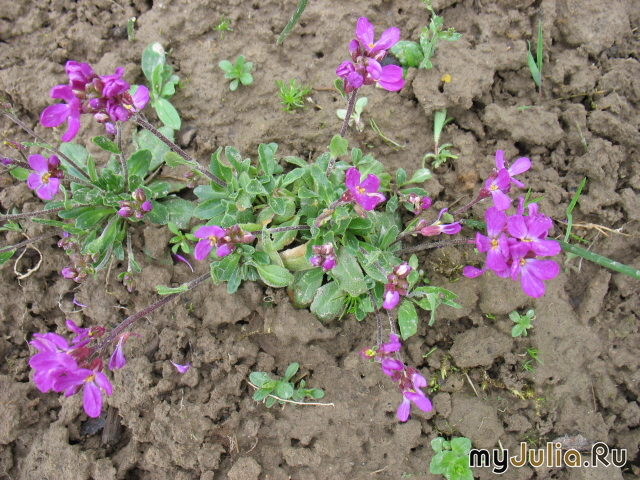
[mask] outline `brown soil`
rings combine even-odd
[[[84,325],[115,323],[156,300],[156,284],[177,285],[194,277],[184,264],[171,265],[167,229],[146,225],[135,233],[137,257],[144,267],[137,293],[129,295],[114,277],[101,274],[78,287],[58,274],[67,259],[51,239],[36,245],[44,260],[36,272],[18,281],[9,261],[0,269],[0,406],[0,478],[65,480],[158,479],[201,480],[429,478],[430,440],[439,434],[469,436],[475,447],[516,449],[521,440],[537,445],[569,433],[627,450],[629,461],[624,468],[510,468],[503,478],[609,479],[638,478],[640,430],[639,283],[578,258],[547,286],[547,294],[537,301],[523,295],[518,284],[488,275],[472,280],[450,275],[455,266],[473,260],[472,250],[446,249],[420,257],[433,282],[457,292],[462,309],[441,308],[434,327],[423,325],[405,346],[407,361],[438,381],[431,413],[415,410],[404,425],[394,418],[400,394],[376,366],[363,362],[356,352],[373,343],[375,322],[371,317],[360,323],[351,317],[324,326],[307,311],[293,309],[285,293],[247,282],[235,296],[228,296],[224,287],[204,284],[140,323],[127,348],[129,364],[112,376],[115,394],[106,401],[123,425],[108,439],[83,413],[80,398],[40,393],[30,379],[28,342],[33,333],[55,330],[66,335],[65,317]],[[589,241],[591,250],[640,269],[640,160],[640,3],[630,0],[438,1],[433,6],[464,38],[455,42],[441,42],[432,70],[413,71],[399,94],[369,88],[365,121],[373,117],[384,134],[405,147],[392,149],[368,125],[362,135],[350,129],[348,140],[386,163],[390,172],[401,166],[412,173],[432,147],[432,112],[445,106],[455,121],[445,129],[443,140],[454,145],[460,158],[440,168],[425,187],[437,200],[431,211],[470,199],[492,168],[495,149],[504,149],[507,158],[530,157],[534,167],[522,176],[545,212],[560,221],[583,176],[589,180],[574,214],[575,233]],[[280,47],[274,42],[295,8],[294,0],[161,1],[55,0],[31,3],[0,0],[0,90],[31,125],[53,142],[55,133],[37,126],[38,114],[50,103],[49,88],[65,81],[64,63],[69,59],[91,63],[101,75],[124,65],[128,81],[142,83],[139,59],[146,44],[162,41],[185,85],[172,100],[183,117],[183,130],[198,129],[188,151],[204,161],[219,146],[229,145],[254,158],[258,143],[278,142],[280,154],[316,158],[340,127],[334,110],[345,107],[332,87],[335,67],[345,60],[357,17],[366,15],[379,30],[398,25],[404,39],[415,39],[430,17],[420,1],[310,2],[300,22]],[[295,406],[268,409],[252,400],[248,374],[256,370],[282,374],[291,361],[298,361],[310,386],[322,388],[335,407]],[[292,114],[279,109],[275,80],[292,78],[314,86],[313,106]],[[544,92],[539,97],[527,67],[525,51],[541,18],[545,39]],[[231,93],[217,63],[241,54],[254,63],[254,84]],[[3,173],[0,202],[3,209],[36,210],[42,205],[24,184]],[[508,312],[535,308],[534,327],[527,338],[511,339]],[[533,373],[523,369],[528,346],[541,351]],[[22,141],[29,138],[2,119],[4,138]],[[16,267],[23,272],[36,263],[38,254],[30,248]],[[131,16],[137,16],[136,42],[130,44],[123,29]],[[234,28],[222,39],[213,28],[225,14]],[[85,122],[79,141],[88,143],[102,128]],[[181,377],[167,360],[191,361],[193,368]],[[24,221],[30,238],[49,228]],[[0,233],[2,245],[22,241],[15,233]],[[630,236],[596,230],[595,224],[619,230]],[[477,469],[476,478],[493,478],[490,469]],[[71,297],[90,307],[78,312]]]

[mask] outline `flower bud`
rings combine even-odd
[[[128,218],[133,216],[134,215],[134,211],[128,206],[124,206],[118,211],[118,215],[119,215],[124,218]]]
[[[144,189],[139,188],[132,192],[132,198],[137,202],[145,202],[146,200],[146,196],[143,190]]]

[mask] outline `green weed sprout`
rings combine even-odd
[[[281,103],[285,106],[281,108],[286,111],[292,111],[297,108],[304,108],[304,97],[310,93],[312,89],[311,87],[298,84],[295,79],[291,79],[288,85],[282,81],[276,80],[276,83],[279,89],[279,95],[281,99]]]
[[[437,48],[437,44],[440,39],[450,41],[454,41],[460,38],[461,34],[457,33],[453,27],[443,31],[443,18],[435,14],[431,4],[431,0],[422,0],[431,14],[431,18],[429,26],[422,29],[419,39],[419,43],[408,41],[399,41],[396,45],[391,48],[391,52],[397,57],[405,73],[409,67],[424,69],[430,69],[433,67],[431,60],[435,54]]]
[[[532,327],[531,322],[535,317],[535,313],[533,309],[529,309],[525,315],[521,315],[516,311],[510,312],[509,317],[515,324],[512,329],[511,335],[514,337],[527,336],[528,332],[526,331]]]
[[[531,45],[528,40],[528,65],[533,79],[541,94],[542,89],[541,85],[542,83],[543,41],[542,26],[542,22],[539,20],[536,58],[534,59],[531,49]]]
[[[151,106],[156,110],[158,117],[163,124],[175,130],[179,130],[181,126],[180,116],[169,100],[175,93],[175,89],[176,85],[180,86],[180,80],[178,76],[173,73],[173,67],[166,64],[166,54],[164,49],[160,43],[155,42],[146,47],[142,56],[142,70],[150,85],[149,93]]]
[[[530,355],[531,359],[526,361],[522,366],[523,370],[532,372],[536,372],[535,371],[532,364],[533,360],[534,360],[543,365],[544,364],[538,357],[539,351],[533,347],[529,347],[531,348],[528,348],[525,355]]]
[[[219,67],[225,72],[225,78],[232,79],[230,86],[230,91],[235,91],[241,82],[244,87],[253,83],[253,78],[250,72],[253,66],[252,62],[245,62],[245,58],[244,55],[239,55],[236,60],[235,65],[225,59],[219,63]]]
[[[319,399],[324,397],[324,391],[316,388],[309,389],[305,388],[306,384],[304,380],[298,381],[299,387],[295,388],[295,382],[290,381],[293,376],[298,372],[299,364],[295,362],[288,366],[284,376],[277,380],[273,380],[266,372],[252,372],[250,375],[250,382],[258,389],[254,392],[253,399],[258,402],[263,401],[268,409],[278,401],[281,404],[295,402],[301,402],[307,397],[314,399]]]
[[[443,129],[446,124],[450,123],[453,119],[452,117],[446,118],[446,109],[435,111],[434,120],[434,140],[435,144],[434,148],[434,152],[425,155],[422,162],[423,169],[426,161],[431,158],[433,167],[437,168],[446,162],[449,158],[457,160],[458,156],[451,153],[450,150],[453,144],[444,144],[440,145],[440,137]]]
[[[184,253],[189,254],[191,253],[189,242],[197,241],[197,239],[194,235],[189,233],[185,234],[179,230],[179,228],[172,222],[168,222],[167,225],[169,229],[174,235],[169,241],[171,244],[175,244],[170,248],[174,254],[177,254],[180,248]]]
[[[223,41],[224,37],[224,33],[227,32],[233,32],[233,29],[229,27],[230,23],[230,20],[224,17],[226,16],[224,14],[219,24],[215,27],[212,28],[220,32],[220,37]]]
[[[356,102],[353,111],[349,120],[349,126],[354,126],[358,132],[363,132],[365,124],[361,120],[361,116],[365,107],[367,106],[368,102],[368,97],[360,97]],[[346,116],[347,110],[345,109],[337,109],[336,113],[339,119],[344,120]]]
[[[473,474],[469,464],[469,454],[472,445],[470,440],[465,437],[457,437],[447,441],[442,437],[437,437],[431,441],[432,448],[436,454],[432,459],[430,465],[430,473],[443,475],[448,480],[473,480]]]

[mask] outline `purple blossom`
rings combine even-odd
[[[421,389],[427,386],[427,381],[414,367],[406,367],[398,376],[397,382],[401,392],[403,395],[403,399],[398,408],[397,415],[398,419],[402,422],[406,422],[409,418],[411,402],[423,411],[428,412],[432,409],[432,405],[430,401],[425,395]]]
[[[378,177],[372,174],[368,174],[365,180],[361,182],[361,174],[356,168],[352,167],[346,171],[346,185],[348,190],[343,196],[343,200],[348,201],[354,200],[358,204],[365,210],[369,211],[374,209],[378,204],[385,201],[386,197],[382,194],[378,192],[380,185],[380,181]]]
[[[182,374],[186,373],[189,369],[191,365],[190,366],[190,362],[188,362],[184,365],[180,365],[172,361],[171,362],[178,372]]]
[[[209,254],[213,247],[217,245],[225,236],[225,230],[219,226],[215,225],[210,226],[204,226],[199,228],[194,234],[195,237],[201,239],[196,245],[194,255],[196,260],[200,261],[206,258]],[[221,248],[225,245],[221,245],[217,250],[217,256],[222,257],[231,253],[228,248]]]
[[[130,332],[123,332],[119,337],[118,342],[110,358],[108,366],[110,370],[120,369],[126,365],[126,359],[123,351],[123,347],[126,342],[131,334]]]
[[[392,27],[384,31],[378,41],[374,43],[374,26],[370,23],[366,17],[360,17],[357,22],[356,27],[355,34],[361,45],[366,51],[369,56],[373,56],[378,52],[382,50],[386,51],[395,45],[400,40],[400,32],[398,28]],[[350,43],[350,50],[352,49],[352,45]]]
[[[187,264],[192,272],[194,272],[194,270],[191,264],[184,256],[174,253],[172,253],[172,256],[175,260],[183,262]]]
[[[28,161],[29,165],[35,172],[30,174],[27,180],[27,184],[30,189],[35,191],[38,197],[44,200],[50,200],[59,192],[60,180],[63,176],[62,172],[59,170],[60,162],[57,156],[53,155],[47,159],[39,154],[29,155]]]
[[[545,287],[542,280],[549,280],[555,278],[559,272],[559,267],[556,262],[549,260],[541,260],[533,258],[519,257],[515,257],[511,267],[511,276],[514,281],[517,281],[519,275],[523,291],[529,296],[535,298],[539,298],[545,294]]]
[[[314,254],[309,260],[312,266],[317,267],[321,267],[325,273],[332,269],[336,266],[337,260],[333,244],[329,242],[323,245],[316,245],[312,246],[312,251]]]
[[[510,186],[511,178],[507,169],[503,168],[497,172],[497,175],[493,175],[485,181],[485,188],[492,197],[495,206],[502,211],[508,210],[511,205],[511,199],[507,194],[510,190]]]
[[[416,232],[420,232],[424,236],[434,236],[443,233],[451,235],[458,233],[462,228],[459,222],[454,222],[450,224],[443,224],[440,219],[444,213],[449,210],[446,208],[440,211],[436,220],[432,225],[426,225],[426,221],[421,220],[416,224],[415,229]]]
[[[513,254],[519,256],[524,256],[529,251],[533,251],[536,255],[543,256],[552,256],[558,254],[561,250],[559,243],[553,240],[545,240],[549,230],[552,228],[553,224],[551,218],[544,216],[539,216],[533,217],[531,222],[526,222],[526,217],[519,215],[512,215],[507,222],[507,228],[510,235],[520,241],[510,249]]]
[[[108,397],[112,394],[112,386],[107,377],[101,371],[81,368],[70,371],[59,377],[54,382],[54,390],[59,392],[64,390],[66,398],[76,393],[83,387],[83,406],[85,411],[89,417],[95,418],[99,417],[102,409],[102,392],[104,391]]]
[[[48,106],[42,113],[40,119],[40,123],[46,127],[57,127],[67,120],[67,130],[60,139],[64,142],[69,142],[75,137],[80,127],[80,116],[82,112],[80,100],[76,96],[72,88],[67,85],[59,85],[52,88],[50,98],[61,99],[67,103]]]
[[[399,302],[400,298],[400,294],[394,290],[389,290],[384,293],[382,307],[388,310],[395,308]]]
[[[510,178],[510,182],[520,188],[524,188],[524,184],[518,180],[516,180],[513,176],[524,172],[530,169],[531,165],[531,161],[527,157],[522,157],[516,160],[511,167],[505,167],[504,153],[501,149],[496,151],[495,160],[497,171],[507,168]]]
[[[400,295],[407,295],[408,282],[406,278],[413,269],[405,262],[393,268],[392,273],[387,276],[387,283],[384,290],[382,307],[388,310],[395,308],[399,302],[400,298]]]

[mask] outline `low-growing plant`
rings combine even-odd
[[[469,465],[469,454],[472,445],[470,440],[465,437],[456,437],[448,441],[441,437],[437,437],[431,441],[431,446],[435,454],[430,463],[430,473],[443,475],[448,480],[473,480],[473,473]]]
[[[536,56],[535,59],[531,51],[531,45],[529,41],[528,42],[527,62],[533,79],[541,94],[542,91],[542,77],[543,55],[543,38],[542,21],[539,21],[538,26],[537,45]]]
[[[253,62],[245,62],[245,59],[244,55],[239,55],[234,64],[225,59],[219,63],[219,67],[225,72],[225,78],[230,79],[231,81],[229,87],[231,91],[235,91],[241,83],[244,87],[253,83],[253,77],[250,72],[253,66]]]
[[[220,37],[223,41],[224,37],[224,33],[229,32],[233,32],[233,30],[230,26],[230,19],[227,19],[224,14],[219,24],[217,26],[213,27],[213,29],[220,32]]]
[[[564,248],[576,251],[574,246],[548,238],[553,221],[541,212],[537,203],[520,198],[515,206],[509,194],[525,185],[515,177],[529,170],[532,161],[522,156],[509,165],[500,149],[495,154],[495,166],[473,199],[452,213],[446,207],[428,217],[432,201],[421,185],[432,173],[423,167],[410,176],[400,167],[392,177],[381,162],[357,148],[350,148],[345,136],[361,88],[375,84],[392,93],[403,89],[402,67],[378,63],[401,38],[398,28],[388,28],[376,42],[372,23],[361,16],[348,49],[351,57],[335,69],[347,107],[340,133],[327,140],[328,148],[311,161],[294,156],[277,156],[277,143],[260,143],[253,161],[231,146],[215,150],[206,167],[173,142],[173,128],[156,128],[142,113],[152,95],[145,86],[132,86],[123,80],[122,66],[112,75],[97,75],[87,63],[66,62],[67,84],[54,86],[50,97],[64,100],[43,110],[39,123],[48,128],[68,123],[59,148],[48,143],[12,113],[10,105],[2,102],[0,111],[38,141],[8,144],[17,158],[1,157],[0,162],[47,204],[41,211],[0,214],[8,229],[19,229],[18,221],[31,220],[53,228],[45,234],[0,249],[0,264],[25,245],[59,235],[59,246],[68,253],[71,265],[62,269],[61,276],[79,283],[109,266],[112,260],[126,261],[127,269],[118,275],[127,291],[135,288],[135,273],[142,270],[133,257],[131,229],[143,220],[156,225],[170,225],[175,260],[189,262],[176,252],[186,253],[193,239],[195,261],[208,263],[208,272],[178,287],[156,286],[162,298],[108,330],[106,325],[79,326],[69,319],[65,326],[76,335],[70,342],[56,332],[35,332],[30,343],[37,352],[29,360],[36,386],[43,392],[54,391],[69,396],[83,391],[83,407],[90,417],[100,416],[104,394],[112,395],[113,387],[105,372],[126,366],[125,344],[137,322],[184,293],[210,280],[217,284],[225,283],[228,294],[236,293],[242,282],[260,280],[271,288],[288,288],[293,303],[326,322],[351,312],[359,321],[372,314],[376,321],[375,344],[358,352],[362,358],[378,364],[400,391],[397,418],[404,423],[409,417],[412,404],[427,412],[433,408],[424,391],[428,383],[420,370],[405,363],[401,355],[402,342],[418,332],[421,317],[434,326],[439,305],[458,307],[455,293],[431,283],[429,268],[420,265],[416,252],[445,246],[472,245],[485,256],[481,265],[464,267],[463,276],[474,279],[489,270],[499,277],[519,282],[525,294],[537,299],[545,294],[545,282],[560,273],[557,262],[550,260]],[[256,371],[256,386],[274,402],[321,395],[317,390],[290,381],[295,373],[293,364],[283,378],[275,381]],[[159,105],[167,84],[175,84],[156,45],[142,61],[146,77],[150,74]],[[96,160],[81,146],[72,142],[85,118],[93,116],[113,139],[100,135],[92,139],[103,151]],[[478,230],[473,237],[452,238],[463,229],[457,217],[485,198],[489,204],[482,222],[468,218],[465,225]],[[231,89],[250,81],[250,65],[241,55],[235,65],[221,63],[233,71]],[[159,169],[186,166],[195,176],[170,183],[155,175]],[[128,120],[140,128],[130,145],[122,141],[122,126]],[[195,203],[175,195],[187,182],[194,188]],[[639,271],[609,261],[608,266],[640,279]],[[382,310],[389,319],[388,341],[384,342]],[[173,364],[179,372],[186,372],[190,365]],[[199,224],[185,234],[194,218]],[[416,244],[413,240],[425,237],[430,241]],[[102,360],[111,351],[107,365]]]
[[[276,83],[279,89],[279,96],[283,105],[282,109],[286,111],[291,111],[297,108],[304,108],[304,99],[311,92],[312,88],[298,83],[295,79],[291,79],[288,85],[282,81],[276,79]]]
[[[527,336],[528,332],[527,333],[528,329],[532,328],[531,322],[535,317],[535,313],[533,309],[529,309],[525,315],[521,315],[516,311],[509,313],[509,317],[515,324],[512,329],[511,333],[512,337]]]
[[[433,168],[438,168],[450,158],[455,160],[459,157],[451,153],[450,149],[453,145],[448,143],[440,145],[440,137],[444,126],[454,119],[446,116],[446,109],[435,111],[434,118],[434,152],[426,154],[423,158],[422,163],[423,169],[427,160],[431,158]]]
[[[299,364],[295,362],[288,366],[284,376],[277,380],[273,380],[267,372],[252,372],[249,378],[252,385],[257,388],[253,395],[253,399],[258,402],[264,402],[266,407],[269,408],[277,402],[280,404],[302,402],[308,397],[313,400],[323,398],[324,396],[324,391],[317,388],[306,388],[306,382],[302,378],[298,381],[291,381],[294,375],[298,372]],[[297,382],[298,388],[295,387]]]

